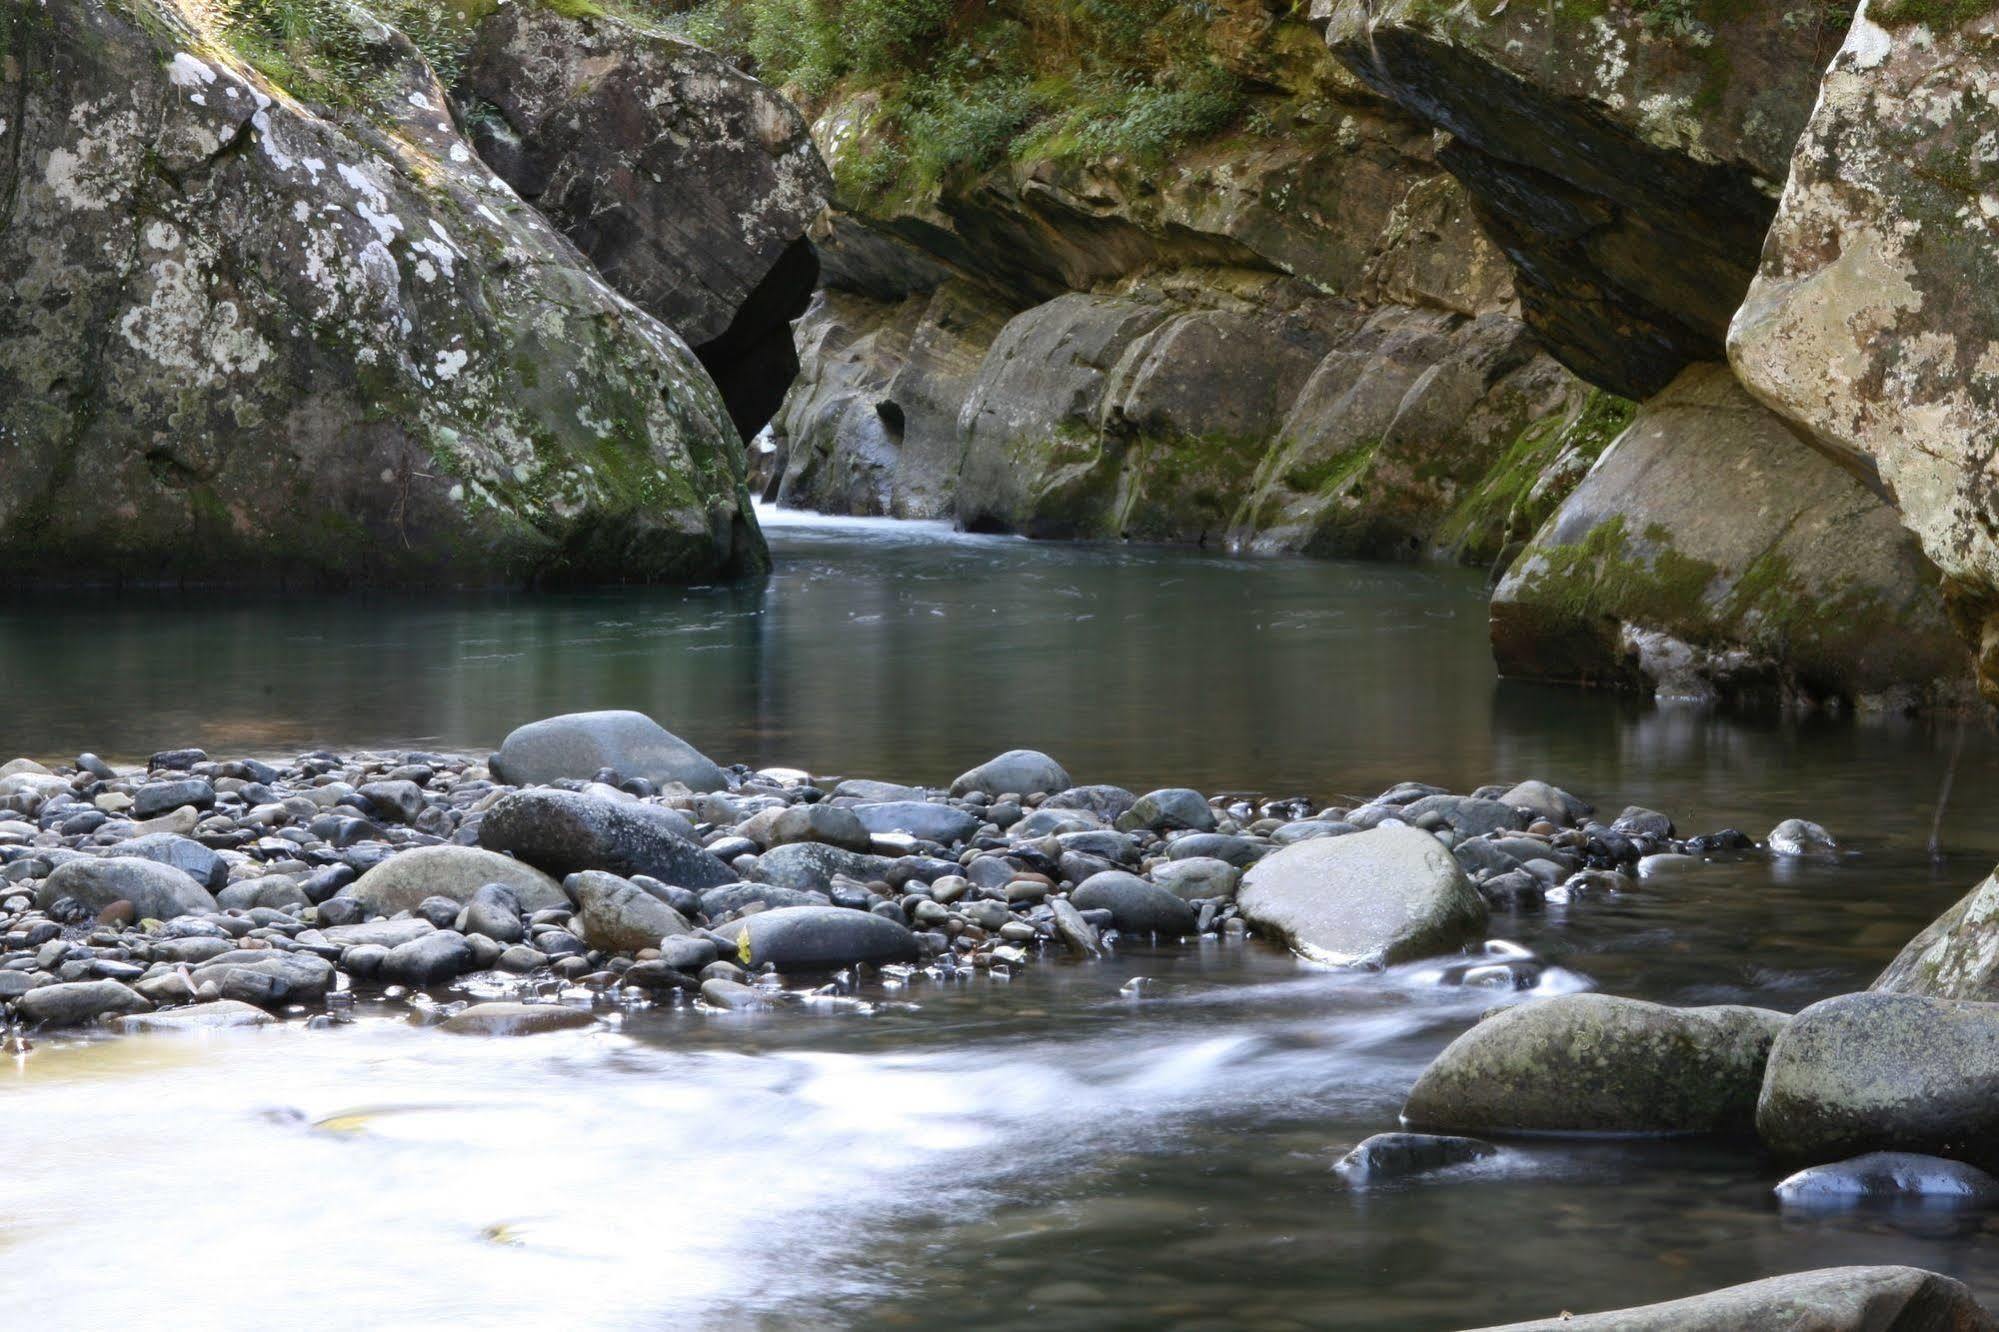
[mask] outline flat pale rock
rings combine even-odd
[[[1342,965],[1385,965],[1449,952],[1481,939],[1488,917],[1486,905],[1453,856],[1435,837],[1416,828],[1389,826],[1339,837],[1315,839],[1290,845],[1256,862],[1245,874],[1236,896],[1243,917],[1310,959]]]
[[[530,865],[488,849],[446,844],[404,850],[374,867],[340,894],[361,900],[383,916],[414,909],[426,898],[439,895],[465,904],[484,884],[498,882],[512,890],[524,913],[572,905],[557,880]]]
[[[200,1031],[266,1025],[276,1021],[271,1015],[250,1004],[236,1000],[224,999],[150,1013],[136,1013],[112,1019],[106,1024],[123,1032]]]
[[[1568,1314],[1477,1330],[1484,1332],[1960,1332],[1994,1332],[1999,1326],[1959,1281],[1931,1272],[1901,1265],[1818,1269],[1769,1278],[1668,1302],[1592,1314]]]
[[[589,781],[607,767],[625,779],[641,778],[660,786],[678,782],[699,793],[728,789],[727,777],[713,761],[642,713],[618,709],[561,715],[525,724],[512,731],[488,763],[497,778],[517,786],[541,785],[565,779]]]
[[[597,1019],[588,1010],[555,1004],[531,1004],[497,1001],[476,1004],[452,1016],[440,1024],[442,1030],[450,1033],[497,1036],[520,1036],[586,1028],[596,1025]]]

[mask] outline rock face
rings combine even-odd
[[[1483,1332],[1735,1332],[1752,1327],[1764,1332],[1987,1332],[1999,1326],[1962,1283],[1938,1274],[1907,1266],[1829,1268],[1784,1275],[1668,1302],[1596,1314],[1562,1315],[1487,1329]]]
[[[1452,138],[1439,159],[1468,189],[1484,230],[1513,262],[1523,316],[1561,361],[1587,381],[1637,399],[1659,392],[1690,362],[1719,360],[1728,322],[1750,281],[1793,146],[1812,109],[1818,76],[1844,28],[1845,12],[1700,1],[1669,12],[1650,6],[1497,6],[1412,0],[1313,0],[1312,13],[1333,49],[1365,83]]]
[[[523,725],[510,732],[489,764],[497,777],[516,785],[544,784],[565,780],[590,781],[607,767],[623,779],[643,779],[659,786],[679,782],[700,793],[726,789],[728,779],[713,761],[645,715],[623,709],[559,715]]]
[[[1488,919],[1487,906],[1449,851],[1431,834],[1404,825],[1297,843],[1261,859],[1242,877],[1236,901],[1250,923],[1273,933],[1308,958],[1343,965],[1385,965],[1448,952],[1478,940]]]
[[[1513,308],[1508,266],[1474,223],[1464,191],[1440,169],[1429,130],[1358,86],[1303,23],[1253,4],[1213,7],[1218,56],[1266,91],[1274,132],[1228,136],[1178,151],[1170,164],[1038,154],[908,196],[849,199],[819,236],[827,290],[799,325],[803,375],[775,424],[784,464],[767,494],[785,503],[857,513],[956,518],[963,527],[1053,537],[1115,537],[1404,558],[1437,550],[1486,561],[1529,531],[1580,471],[1559,440],[1598,400],[1532,342]],[[868,151],[879,104],[864,92],[829,104],[813,129],[837,174]],[[1553,494],[1527,498],[1545,475]]]
[[[1865,993],[1840,996],[1811,1005],[1797,1015],[1773,1046],[1756,1116],[1757,1132],[1782,1157],[1823,1162],[1876,1150],[1915,1152],[1961,1159],[1989,1170],[1999,1167],[1999,1005],[1891,994]]]
[[[304,73],[282,89],[234,53],[266,41],[256,17],[147,0],[80,0],[10,11],[0,104],[11,108],[0,131],[0,268],[12,297],[0,313],[0,556],[19,577],[496,583],[531,578],[651,580],[762,566],[764,551],[743,487],[743,455],[714,384],[677,334],[618,295],[473,154],[454,128],[443,89],[406,40],[354,7],[329,7],[350,83],[330,88]]]
[[[1862,475],[1877,476],[1928,554],[1942,567],[1954,616],[1977,656],[1979,679],[1987,698],[1999,699],[1999,557],[1990,441],[1999,430],[1999,397],[1987,351],[1999,334],[1999,254],[1990,243],[1987,202],[1999,179],[1982,146],[1999,125],[1999,69],[1990,58],[1991,17],[1977,6],[1934,11],[1908,2],[1864,6],[1825,76],[1813,117],[1797,147],[1759,273],[1731,327],[1730,356],[1748,389]]]
[[[1501,1131],[1591,1134],[1747,1133],[1755,1122],[1757,1099],[1772,1041],[1785,1025],[1784,1014],[1738,1006],[1679,1009],[1607,995],[1579,994],[1526,1004],[1487,1017],[1447,1047],[1420,1077],[1403,1108],[1404,1121],[1414,1126],[1461,1132]]]
[[[1875,991],[1947,999],[1999,1002],[1999,874],[1983,881],[1905,946],[1872,986]]]
[[[1608,684],[1678,697],[1831,699],[1877,708],[1954,704],[1969,696],[1970,662],[1944,614],[1935,570],[1889,506],[1750,398],[1723,365],[1691,367],[1644,407],[1508,571],[1494,594],[1491,632],[1501,674],[1521,678]]]
[[[486,114],[472,116],[474,146],[504,180],[562,230],[622,294],[681,334],[712,375],[744,440],[769,422],[799,369],[789,322],[804,311],[818,276],[819,264],[805,233],[827,203],[832,183],[799,113],[788,101],[708,51],[596,10],[529,3],[499,5],[481,24],[458,90]]]

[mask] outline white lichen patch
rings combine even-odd
[[[213,388],[234,377],[253,375],[274,357],[273,349],[255,330],[234,300],[211,301],[203,269],[179,259],[163,258],[147,267],[150,284],[145,303],[128,309],[118,322],[118,332],[128,347],[156,365],[173,372],[200,388]]]

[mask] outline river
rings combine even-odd
[[[1353,1191],[1329,1168],[1346,1146],[1387,1127],[1421,1066],[1497,996],[1439,985],[1432,967],[1360,976],[1309,968],[1262,944],[1213,941],[1186,950],[1127,947],[1101,963],[1042,962],[1011,978],[875,982],[762,1015],[639,1009],[598,1030],[508,1041],[448,1038],[365,1001],[351,1023],[183,1037],[48,1040],[0,1065],[0,1297],[44,1327],[396,1326],[649,1328],[906,1325],[1443,1328],[1670,1297],[1781,1271],[1846,1262],[1911,1262],[1949,1272],[1999,1300],[1999,1255],[1980,1217],[1786,1215],[1769,1195],[1781,1171],[1751,1148],[1652,1142],[1514,1142],[1495,1161],[1398,1187]],[[1758,718],[1496,681],[1485,648],[1482,580],[1466,571],[1035,544],[909,524],[767,515],[777,569],[758,584],[685,590],[431,600],[241,601],[209,597],[30,604],[0,611],[0,754],[133,756],[187,742],[227,755],[331,746],[488,747],[523,719],[587,707],[640,707],[721,759],[932,783],[1014,744],[1049,749],[1081,780],[1339,797],[1415,777],[1460,789],[1538,775],[1607,805],[1650,804],[1695,832],[1809,816],[1832,828],[1847,852],[1830,864],[1735,859],[1644,882],[1636,893],[1495,919],[1492,928],[1552,964],[1545,989],[1593,988],[1675,1003],[1751,1002],[1787,1010],[1865,984],[1906,938],[1989,868],[1999,834],[1981,815],[1999,791],[1991,738],[1944,723]],[[1961,749],[1951,802],[1937,819],[1941,775]]]

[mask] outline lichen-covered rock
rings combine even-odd
[[[1690,362],[1719,359],[1725,330],[1752,273],[1793,144],[1810,113],[1820,71],[1844,27],[1843,11],[1799,4],[1742,5],[1710,0],[1669,7],[1632,3],[1489,4],[1470,0],[1313,0],[1312,13],[1333,49],[1362,80],[1418,118],[1452,135],[1439,160],[1468,187],[1487,235],[1513,260],[1523,315],[1563,363],[1590,382],[1635,399],[1656,393]]]
[[[1874,991],[1939,998],[1999,1002],[1999,874],[1989,876],[1907,944],[1871,986]]]
[[[1592,1134],[1748,1133],[1753,1123],[1767,1056],[1786,1017],[1767,1010],[1733,1005],[1680,1009],[1609,995],[1577,994],[1521,1005],[1485,1018],[1446,1048],[1419,1078],[1402,1111],[1405,1123],[1454,1132],[1522,1132]]]
[[[713,384],[677,335],[618,295],[476,157],[454,127],[443,89],[407,41],[357,7],[336,7],[347,85],[282,87],[236,54],[256,17],[153,0],[78,0],[8,8],[0,80],[0,269],[11,297],[0,310],[0,556],[17,576],[497,582],[533,576],[633,580],[701,576],[764,559],[743,486],[742,453]]]
[[[1772,1046],[1756,1114],[1757,1133],[1779,1157],[1822,1163],[1879,1150],[1923,1153],[1964,1160],[1988,1170],[1999,1168],[1999,1004],[1882,993],[1857,993],[1827,999],[1801,1010]]]
[[[1748,389],[1857,470],[1879,478],[1906,523],[1942,570],[1953,615],[1977,656],[1979,678],[1987,698],[1999,699],[1999,529],[1992,442],[1999,433],[1999,386],[1992,349],[1999,336],[1999,247],[1993,244],[1993,216],[1999,212],[1999,167],[1988,147],[1999,126],[1999,20],[1988,8],[1922,6],[1904,2],[1864,6],[1825,77],[1812,121],[1799,142],[1761,269],[1730,330],[1730,356]]]
[[[818,277],[818,260],[805,234],[826,204],[832,184],[800,114],[791,104],[714,53],[600,11],[526,1],[497,6],[481,23],[459,89],[491,114],[472,117],[473,143],[503,179],[559,227],[625,296],[679,332],[713,376],[744,439],[754,436],[774,414],[798,368],[789,322],[803,311]]]
[[[1745,394],[1725,366],[1692,367],[1641,411],[1511,567],[1493,596],[1492,631],[1496,661],[1505,676],[1635,687],[1681,697],[1832,699],[1881,708],[1955,704],[1969,692],[1969,663],[1944,614],[1935,571],[1889,507]]]
[[[1335,342],[1296,396],[1231,523],[1231,543],[1254,550],[1402,559],[1438,552],[1488,563],[1510,542],[1525,539],[1583,473],[1629,412],[1621,400],[1591,392],[1546,355],[1516,317],[1496,312],[1471,319],[1455,312],[1387,307]]]
[[[962,527],[1050,537],[1113,537],[1401,558],[1439,552],[1486,563],[1527,534],[1595,454],[1568,447],[1593,395],[1532,342],[1513,309],[1509,266],[1476,227],[1465,191],[1437,165],[1434,135],[1358,85],[1304,23],[1241,4],[1216,7],[1214,33],[1244,25],[1253,79],[1280,93],[1282,133],[1232,135],[1182,149],[1169,166],[1054,151],[915,190],[852,200],[819,237],[829,291],[800,327],[804,373],[774,431],[785,460],[779,502],[846,512],[956,517]],[[829,105],[813,130],[837,172],[875,148],[880,97],[863,91]]]

